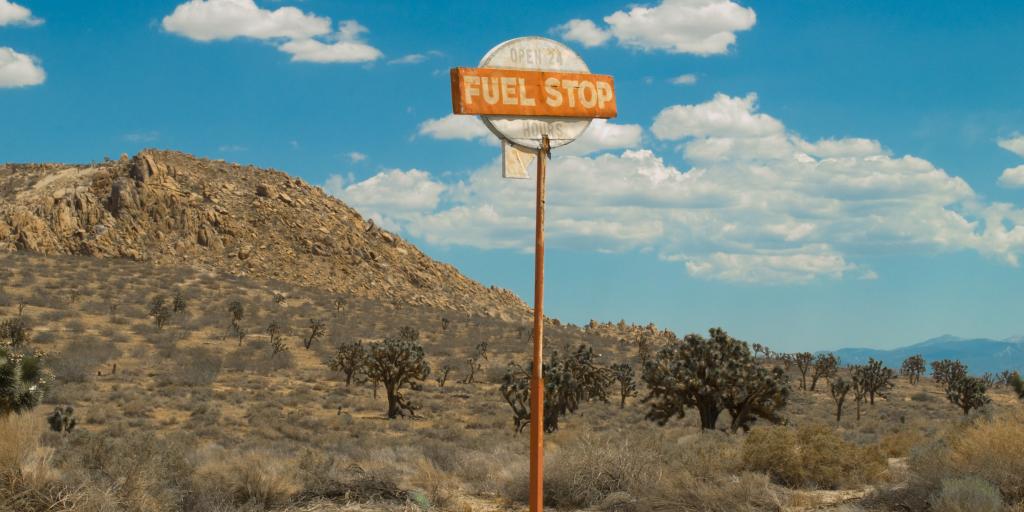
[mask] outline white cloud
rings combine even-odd
[[[548,237],[549,245],[601,251],[646,251],[668,261],[676,261],[694,277],[756,283],[802,283],[818,279],[877,279],[877,273],[860,261],[864,255],[880,252],[913,254],[968,250],[1016,265],[1024,249],[1024,210],[1005,203],[987,203],[964,181],[915,156],[893,156],[875,140],[850,138],[807,141],[788,130],[778,119],[757,111],[756,96],[732,97],[721,94],[702,104],[669,106],[657,116],[653,133],[662,140],[677,142],[691,168],[678,169],[647,148],[594,156],[556,155],[550,165],[548,201]],[[438,202],[418,202],[423,207],[392,218],[397,228],[433,244],[528,250],[532,247],[534,183],[500,179],[500,162],[496,159],[463,180],[442,186]]]
[[[46,78],[46,74],[36,57],[19,53],[8,47],[0,47],[0,88],[10,88],[30,86],[42,84]]]
[[[687,271],[695,277],[718,279],[736,282],[757,283],[805,283],[819,277],[843,278],[843,274],[857,267],[846,262],[843,256],[824,243],[815,245],[779,250],[765,250],[754,253],[736,253],[716,252],[706,256],[690,257],[670,257],[666,259],[684,261]]]
[[[365,215],[390,230],[399,230],[400,223],[415,220],[424,211],[430,211],[436,208],[445,185],[433,180],[429,173],[414,169],[407,171],[392,169],[381,172],[366,180],[358,182],[335,175],[329,177],[323,188],[328,193],[356,208]]]
[[[136,132],[124,134],[122,137],[124,140],[137,143],[142,142],[151,142],[157,140],[159,137],[159,132],[155,131],[150,131],[146,132]]]
[[[403,65],[403,63],[419,63],[427,59],[427,56],[422,53],[411,53],[408,55],[403,55],[397,58],[393,58],[387,61],[390,65]]]
[[[627,11],[621,10],[603,18],[608,28],[601,28],[591,21],[575,19],[555,29],[565,39],[579,42],[587,46],[601,44],[613,35],[621,46],[647,51],[659,50],[668,52],[707,55],[726,53],[735,42],[736,32],[748,30],[756,24],[756,15],[753,9],[744,7],[731,0],[666,0],[655,6],[633,6]]]
[[[36,26],[44,22],[42,19],[34,17],[29,9],[8,0],[0,0],[0,27],[8,25],[17,25]]]
[[[568,145],[554,150],[561,155],[583,155],[596,152],[637,147],[641,142],[643,129],[640,125],[632,124],[621,125],[612,123],[604,119],[595,119],[580,138]],[[478,117],[472,116],[450,114],[441,118],[427,120],[419,125],[418,134],[441,140],[478,140],[493,145],[499,144],[499,139],[491,133]]]
[[[641,143],[643,128],[638,124],[615,124],[603,119],[594,119],[581,137],[566,146],[555,150],[558,154],[575,155],[584,155],[597,152],[638,147]]]
[[[1003,171],[998,181],[1001,186],[1009,188],[1020,188],[1024,187],[1024,165],[1020,165],[1015,167],[1009,168]]]
[[[253,0],[191,0],[177,6],[171,14],[163,18],[162,25],[165,30],[198,41],[228,40],[238,37],[246,37],[256,39],[290,38],[295,39],[328,34],[331,30],[331,22],[329,18],[308,14],[295,7],[281,7],[275,10],[264,9],[257,6]]]
[[[381,51],[359,39],[368,29],[354,20],[340,21],[337,32],[332,33],[332,23],[330,18],[307,13],[295,7],[287,6],[273,10],[260,8],[253,0],[191,0],[177,6],[174,11],[163,19],[162,24],[166,31],[199,41],[229,40],[240,37],[262,40],[281,41],[277,49],[291,55],[292,62],[337,63],[350,63],[371,62],[384,56]]]
[[[450,140],[454,139],[467,140],[486,138],[493,138],[492,134],[478,117],[472,116],[450,114],[444,117],[436,119],[430,119],[420,124],[418,131],[419,134],[442,140]]]
[[[744,98],[732,97],[718,92],[710,102],[694,105],[677,105],[662,110],[655,119],[652,130],[658,139],[679,139],[692,136],[745,137],[779,135],[784,131],[782,123],[768,115],[755,113],[757,94],[749,94]]]
[[[1018,155],[1019,156],[1024,157],[1024,135],[1016,135],[1012,137],[998,140],[997,142],[999,146]]]
[[[566,40],[578,42],[585,47],[591,47],[603,45],[611,38],[611,34],[607,31],[600,28],[591,20],[579,19],[574,19],[552,30]]]
[[[363,161],[367,159],[367,155],[363,153],[357,151],[353,151],[348,154],[349,159],[353,163],[357,163]]]
[[[678,85],[693,85],[697,83],[698,79],[695,74],[684,74],[671,79],[671,83]]]

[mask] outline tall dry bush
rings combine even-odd
[[[919,447],[911,453],[910,465],[915,477],[914,485],[923,492],[931,492],[940,488],[943,480],[972,476],[980,478],[995,486],[1010,505],[1024,503],[1024,455],[1024,414],[1018,412],[978,420],[950,432],[945,439]]]
[[[822,425],[808,425],[797,428],[779,426],[756,429],[747,436],[743,449],[743,461],[748,469],[767,473],[778,482],[790,487],[830,488],[854,487],[880,480],[886,471],[886,459],[878,446],[859,446],[844,440],[830,427]]]

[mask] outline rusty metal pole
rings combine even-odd
[[[530,512],[543,512],[543,462],[544,408],[543,357],[543,321],[544,249],[544,218],[546,195],[546,158],[550,150],[550,142],[548,136],[544,134],[537,159],[536,219],[535,238],[535,275],[533,369],[531,379],[530,450],[530,474],[529,507]]]

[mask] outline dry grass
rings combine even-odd
[[[856,487],[882,480],[887,467],[884,456],[878,446],[858,446],[843,440],[832,428],[821,425],[809,425],[794,429],[780,426],[755,429],[748,436],[744,443],[743,460],[746,467],[752,470],[765,472],[782,484],[789,486],[831,489]]]
[[[0,317],[13,316],[19,303],[57,369],[58,379],[44,406],[0,429],[0,458],[6,474],[0,490],[0,510],[251,512],[256,510],[301,511],[379,510],[520,511],[526,507],[527,438],[513,434],[510,414],[496,390],[508,360],[525,360],[523,324],[430,309],[350,299],[342,311],[335,311],[334,296],[315,290],[181,269],[155,269],[143,263],[83,258],[49,258],[0,254],[3,277]],[[978,475],[1012,497],[1019,492],[1021,470],[1000,445],[1023,451],[1011,420],[978,423],[979,434],[959,426],[960,414],[927,379],[916,387],[899,380],[889,399],[865,408],[859,422],[849,408],[838,425],[828,393],[796,391],[785,413],[789,427],[758,426],[749,434],[699,433],[695,413],[660,428],[644,419],[645,407],[632,398],[622,410],[617,404],[587,403],[547,439],[547,497],[562,510],[677,511],[740,511],[795,510],[817,504],[814,488],[859,488],[865,483],[886,484],[884,458],[913,454],[920,509],[946,480]],[[407,395],[421,406],[418,419],[384,420],[385,400],[365,384],[348,386],[323,364],[339,341],[380,338],[405,325],[418,328],[432,368],[452,361],[455,367],[443,390],[431,379]],[[583,343],[593,345],[605,364],[638,361],[633,346],[571,326],[546,326],[548,346],[559,349]],[[180,287],[189,299],[189,315],[177,315],[160,331],[146,315],[149,298]],[[41,418],[55,405],[74,405],[79,431],[64,437],[46,431]],[[462,384],[465,360],[482,339],[490,342],[490,357],[474,385]],[[231,300],[245,302],[244,343],[225,336]],[[309,350],[302,349],[301,335],[310,318],[324,319],[329,333]],[[272,319],[283,326],[289,352],[271,356],[265,331]],[[1022,408],[1006,391],[996,391],[996,410],[1011,413]],[[922,468],[927,452],[942,469],[960,465],[971,472]],[[931,452],[920,447],[934,439],[948,442]],[[58,300],[74,287],[81,297],[76,301]],[[893,500],[871,510],[901,510]],[[286,303],[275,303],[274,292],[288,296]],[[108,304],[116,296],[120,304],[112,314]],[[442,315],[452,322],[442,330]],[[19,495],[16,505],[3,502]]]

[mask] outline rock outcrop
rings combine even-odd
[[[377,300],[424,305],[485,315],[519,318],[527,313],[527,306],[510,291],[482,285],[461,275],[454,267],[431,259],[407,241],[374,225],[342,202],[325,194],[321,189],[277,171],[197,158],[180,152],[145,150],[134,157],[92,165],[39,164],[0,164],[0,250],[131,258],[161,264],[186,264],[244,275],[272,278]]]

